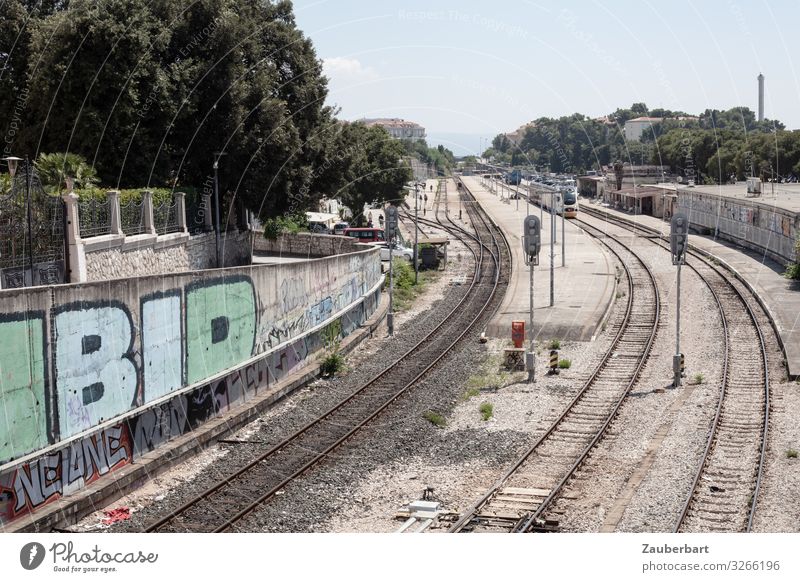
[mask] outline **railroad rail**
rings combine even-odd
[[[475,254],[475,271],[468,290],[439,325],[409,350],[335,406],[259,455],[252,461],[146,527],[146,532],[223,532],[237,529],[241,521],[310,469],[323,461],[408,391],[452,350],[462,338],[498,306],[497,291],[508,281],[503,269],[510,256],[507,244],[498,228],[475,209],[473,223],[475,228],[474,245],[467,245]]]
[[[601,361],[568,406],[543,434],[525,451],[505,474],[467,511],[451,527],[449,532],[518,532],[541,530],[551,525],[542,516],[606,432],[638,378],[650,354],[658,328],[660,313],[660,300],[655,277],[642,259],[618,240],[588,227],[611,252],[619,258],[627,277],[627,301],[621,321],[615,323],[616,333]]]
[[[686,265],[696,273],[709,289],[718,307],[725,339],[719,395],[715,415],[709,429],[705,448],[695,473],[692,486],[674,527],[674,531],[751,532],[765,465],[770,407],[769,361],[764,335],[757,313],[747,298],[749,293],[739,281],[727,275],[700,253],[690,250],[688,254],[693,260]],[[656,230],[637,224],[636,228],[647,235],[648,240],[668,250],[668,243]],[[611,217],[583,205],[582,209],[593,216],[631,229],[631,223],[621,218]],[[770,319],[759,304],[758,309],[764,318]]]

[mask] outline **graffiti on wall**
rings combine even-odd
[[[131,448],[127,430],[122,426],[115,426],[75,441],[47,455],[40,457],[13,470],[0,475],[0,522],[7,522],[36,509],[52,501],[82,488],[105,474],[130,462]]]
[[[276,277],[274,271],[252,271],[222,278],[177,277],[175,287],[163,288],[163,279],[148,287],[146,278],[93,292],[91,284],[79,290],[65,288],[25,297],[26,311],[13,312],[20,300],[12,291],[0,294],[0,404],[0,464],[15,468],[0,475],[0,515],[17,515],[76,489],[121,465],[246,400],[250,394],[292,372],[324,344],[317,333],[299,337],[343,311],[341,333],[346,336],[376,308],[379,291],[351,310],[346,309],[380,280],[379,262],[374,258],[359,256],[286,268],[300,275]],[[95,427],[157,401],[156,405],[99,434]],[[16,460],[47,447],[52,452],[21,465]],[[241,363],[265,352],[273,352],[243,368]],[[176,393],[190,385],[200,386],[187,393]],[[113,298],[75,300],[79,296]],[[203,385],[205,378],[222,377]],[[72,439],[59,449],[57,443]]]
[[[51,453],[37,458],[0,474],[0,526],[38,509],[57,499],[75,492],[110,472],[137,460],[143,455],[248,401],[262,393],[304,364],[309,355],[322,347],[325,340],[321,331],[298,339],[280,350],[266,355],[221,377],[145,410],[116,425],[75,440]],[[366,313],[377,307],[378,293],[345,314],[342,319],[355,327],[362,324]]]
[[[21,314],[0,316],[0,399],[4,407],[0,416],[0,459],[17,458],[47,445],[48,439],[46,383],[44,317],[43,312],[28,312]]]

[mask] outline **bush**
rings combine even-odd
[[[562,369],[569,369],[571,366],[571,360],[567,359],[560,359],[558,363],[558,367]]]
[[[480,405],[479,410],[481,414],[483,421],[487,421],[492,417],[493,413],[493,404],[485,402]]]
[[[439,428],[443,428],[446,424],[444,417],[440,414],[436,412],[432,411],[426,411],[423,415],[423,417],[435,426]]]
[[[308,223],[305,215],[291,215],[287,216],[281,216],[267,219],[264,224],[264,235],[267,240],[276,240],[280,234],[284,233],[295,234],[299,232],[308,230]]]
[[[333,352],[325,357],[320,367],[321,374],[327,377],[334,376],[345,368],[344,367],[345,361],[343,356],[337,352]]]
[[[133,200],[140,203],[142,196],[142,191],[147,190],[152,191],[153,206],[156,208],[160,206],[165,202],[172,202],[173,197],[173,190],[169,188],[151,188],[144,187],[140,188],[136,188],[120,190],[120,204],[123,206]],[[75,189],[75,193],[82,199],[98,198],[101,202],[106,200],[106,192],[111,189],[92,187],[93,188]],[[190,193],[196,193],[195,188],[188,188],[184,189],[179,187],[174,190],[174,192],[186,192],[188,201]]]
[[[555,350],[559,349],[561,345],[560,340],[555,339],[550,341],[549,345],[549,349],[554,350]]]
[[[787,266],[784,275],[787,279],[800,280],[800,263],[792,263]]]
[[[414,287],[414,270],[412,265],[404,258],[394,258],[393,263],[393,268],[394,286],[395,290],[399,289],[408,290]]]
[[[702,373],[698,373],[694,375],[694,383],[699,385],[703,383],[704,381],[704,376]]]
[[[414,280],[414,271],[413,266],[409,261],[404,258],[395,258],[393,262],[394,280],[394,310],[401,311],[409,306],[408,305],[422,293],[427,283],[437,277],[436,273],[425,271],[419,272],[419,284],[415,285]],[[389,283],[389,276],[386,277],[385,287],[388,291]]]
[[[798,456],[798,451],[793,449],[786,450],[786,454],[787,458],[797,458]]]

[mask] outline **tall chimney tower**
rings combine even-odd
[[[764,76],[760,73],[758,76],[758,121],[760,122],[764,120]]]

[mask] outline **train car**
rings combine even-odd
[[[578,213],[578,200],[577,191],[575,188],[571,188],[563,193],[563,210],[565,218],[576,218]]]
[[[560,215],[563,214],[567,218],[575,218],[578,214],[578,202],[576,190],[572,189],[562,191],[549,189],[545,190],[539,188],[535,188],[530,200],[535,204],[543,206],[544,210],[549,212],[554,205],[556,214]]]
[[[505,183],[512,185],[520,185],[522,180],[522,173],[520,169],[516,169],[505,174]]]

